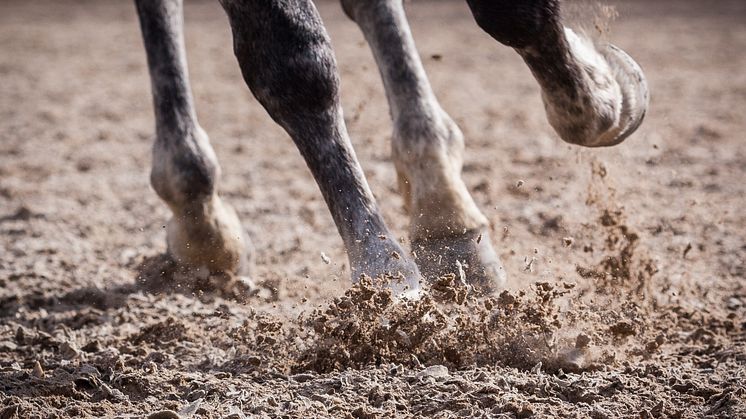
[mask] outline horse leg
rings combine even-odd
[[[415,46],[403,8],[402,0],[342,0],[342,5],[348,16],[358,24],[373,52],[384,84],[393,122],[392,153],[398,175],[400,190],[411,218],[410,235],[417,263],[425,276],[431,278],[464,271],[467,281],[486,291],[499,289],[504,286],[506,274],[491,245],[488,221],[477,207],[461,177],[464,147],[464,139],[459,128],[442,108],[435,97]]]
[[[343,118],[339,97],[339,82],[336,63],[328,36],[315,7],[310,0],[221,0],[232,27],[234,50],[247,85],[272,118],[288,132],[305,160],[319,186],[345,245],[352,270],[352,280],[357,281],[362,274],[393,279],[392,288],[396,293],[419,288],[419,271],[393,238],[382,218],[351,145]]]

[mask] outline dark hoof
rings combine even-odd
[[[374,280],[374,283],[380,284],[391,289],[393,294],[397,296],[412,297],[418,295],[420,288],[420,281],[421,275],[417,266],[395,241],[384,236],[371,238],[359,252],[351,253],[350,260],[352,268],[352,282],[357,283],[363,276],[367,276]]]
[[[458,236],[413,241],[412,247],[416,262],[425,278],[431,281],[449,274],[455,274],[458,279],[462,274],[468,284],[473,286],[479,291],[486,294],[496,292],[505,287],[507,276],[501,262],[492,247],[490,238],[486,230],[480,231],[470,231]]]

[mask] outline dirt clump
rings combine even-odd
[[[565,339],[568,315],[560,312],[556,300],[571,292],[573,286],[569,284],[557,286],[544,282],[535,284],[530,293],[504,291],[496,298],[480,298],[466,285],[455,281],[449,275],[424,289],[421,299],[395,301],[387,290],[374,287],[369,281],[363,281],[332,302],[327,308],[315,311],[309,316],[302,319],[302,324],[313,329],[312,341],[301,355],[295,371],[312,370],[321,373],[348,368],[358,368],[385,363],[397,363],[412,367],[440,365],[456,369],[471,365],[498,365],[529,370],[539,364],[549,370],[579,371],[598,367],[585,356],[590,353],[591,341],[584,333]]]

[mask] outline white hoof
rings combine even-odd
[[[250,274],[251,266],[251,244],[243,231],[238,218],[234,210],[216,195],[212,199],[187,211],[181,211],[169,221],[167,233],[168,252],[177,264],[197,268],[205,268],[210,272],[242,273]]]

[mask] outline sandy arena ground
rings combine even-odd
[[[746,4],[742,1],[638,1],[614,3],[619,14],[608,37],[635,57],[645,70],[652,90],[651,109],[642,128],[622,145],[604,150],[583,149],[560,142],[546,121],[537,85],[518,56],[477,29],[464,2],[415,0],[407,5],[414,33],[438,97],[464,131],[467,141],[465,180],[492,224],[492,234],[511,279],[509,292],[480,300],[444,277],[421,302],[392,304],[386,293],[362,286],[352,289],[342,243],[309,172],[287,135],[272,122],[244,85],[232,53],[229,27],[217,1],[187,4],[187,39],[191,73],[200,121],[211,137],[223,168],[222,195],[233,204],[257,248],[258,288],[242,302],[220,293],[146,292],[141,264],[163,252],[168,211],[149,186],[150,151],[154,126],[145,57],[133,5],[128,1],[15,1],[0,2],[0,418],[146,417],[181,418],[317,417],[347,418],[406,417],[746,417],[746,137]],[[405,237],[407,224],[389,155],[390,122],[378,72],[360,33],[333,1],[318,4],[335,46],[343,85],[342,97],[351,136],[372,187],[394,232]],[[570,18],[592,29],[605,23],[601,7],[568,7]]]

